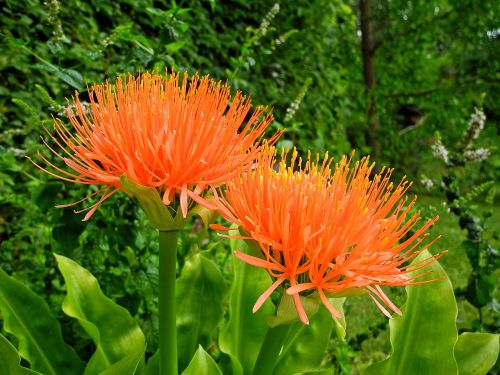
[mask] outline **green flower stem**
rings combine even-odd
[[[176,308],[176,273],[177,251],[177,244],[178,230],[170,231],[159,231],[159,242],[160,246],[159,257],[159,332],[160,375],[178,375],[177,356]]]
[[[269,328],[266,335],[253,370],[253,375],[272,374],[284,341],[290,329],[290,324],[286,324],[284,325],[279,325],[273,328]]]

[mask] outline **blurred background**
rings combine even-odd
[[[67,255],[94,273],[106,293],[132,312],[148,337],[148,352],[156,349],[156,312],[157,270],[156,237],[143,214],[124,194],[118,194],[104,203],[89,222],[81,222],[82,215],[75,215],[71,209],[55,209],[54,205],[78,200],[95,188],[63,183],[41,172],[25,158],[44,148],[40,139],[52,125],[51,115],[65,120],[66,99],[78,92],[87,101],[86,85],[114,79],[121,73],[171,69],[212,75],[251,96],[254,104],[271,107],[276,119],[268,133],[287,128],[280,145],[337,157],[356,148],[358,157],[369,154],[377,164],[395,167],[395,180],[405,175],[415,183],[411,191],[419,196],[418,205],[426,219],[438,214],[442,217],[432,231],[434,236],[443,235],[432,251],[450,250],[441,260],[454,286],[459,306],[458,330],[499,332],[498,280],[499,202],[494,190],[499,187],[500,59],[500,2],[493,0],[426,0],[287,1],[279,3],[265,0],[244,1],[62,0],[5,0],[0,3],[0,266],[43,295],[63,322],[64,333],[83,357],[91,353],[91,341],[59,308],[64,289],[51,252]],[[360,365],[383,359],[390,350],[386,318],[365,298],[351,298],[347,304],[348,333],[346,343],[333,337],[324,364],[335,363],[340,374],[358,373]],[[195,223],[183,232],[179,272],[189,246],[212,253],[229,281],[231,277],[228,244]],[[400,304],[404,302],[404,290],[394,291],[392,297]]]

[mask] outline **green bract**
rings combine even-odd
[[[180,209],[173,217],[169,209],[162,201],[158,192],[155,188],[143,186],[130,181],[124,174],[120,179],[122,185],[126,192],[136,199],[141,207],[146,213],[152,226],[161,231],[179,230],[185,227],[186,221],[182,216]]]

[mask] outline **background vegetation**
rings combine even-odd
[[[459,329],[498,332],[498,291],[493,288],[498,278],[498,202],[495,197],[500,159],[495,146],[499,141],[500,100],[497,94],[500,80],[500,4],[495,0],[429,1],[387,0],[331,1],[225,1],[209,0],[175,1],[132,0],[110,1],[5,0],[0,7],[0,266],[45,297],[63,322],[64,336],[70,338],[83,358],[92,352],[91,342],[74,322],[58,311],[64,290],[51,252],[67,255],[94,273],[107,293],[136,316],[148,338],[148,353],[156,350],[157,243],[144,215],[122,193],[108,200],[86,224],[70,209],[55,209],[54,205],[80,199],[92,189],[59,182],[39,171],[25,158],[43,150],[40,139],[51,126],[51,116],[65,118],[66,101],[77,89],[85,99],[85,85],[113,79],[121,73],[171,68],[211,75],[250,95],[256,104],[272,107],[276,118],[271,130],[287,128],[282,144],[297,146],[300,151],[327,152],[338,157],[356,147],[358,155],[371,154],[378,164],[394,166],[397,176],[407,175],[415,184],[413,191],[420,194],[419,205],[430,215],[441,214],[441,220],[432,231],[443,236],[433,250],[450,249],[442,261],[454,285],[459,303]],[[333,338],[324,364],[336,363],[340,374],[358,373],[360,364],[384,358],[389,350],[387,320],[365,299],[352,299],[347,304],[348,334],[346,343]],[[211,252],[229,281],[231,274],[228,244],[201,230],[197,221],[181,235],[183,254],[191,246]],[[460,143],[475,107],[483,108],[487,121],[473,148],[489,148],[489,158],[467,164]],[[432,146],[437,140],[436,130],[453,159],[447,163],[433,154]],[[403,291],[393,293],[400,304],[404,300]]]

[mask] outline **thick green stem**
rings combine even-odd
[[[254,367],[253,375],[272,374],[284,341],[291,325],[287,324],[285,325],[280,325],[269,329],[264,340]]]
[[[159,339],[160,375],[178,375],[177,360],[176,310],[176,272],[177,250],[177,244],[178,230],[171,231],[159,231],[159,241],[160,245],[159,258]]]

